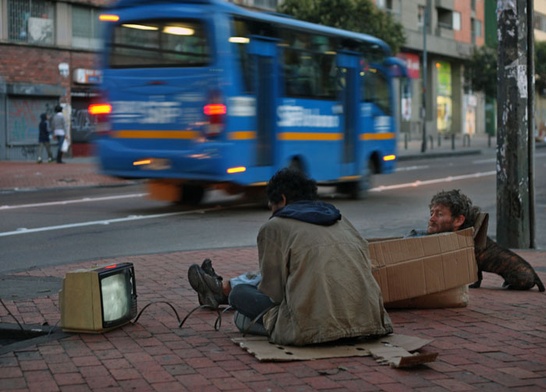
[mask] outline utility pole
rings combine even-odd
[[[498,80],[497,149],[497,243],[509,248],[527,248],[534,247],[534,181],[533,177],[534,147],[534,64],[533,60],[534,52],[532,15],[533,11],[533,0],[516,1],[512,0],[497,0],[497,19],[499,43],[498,48]]]
[[[427,146],[427,135],[426,124],[427,116],[426,103],[427,81],[427,38],[428,28],[429,0],[426,0],[423,18],[423,36],[422,73],[422,108],[421,115],[423,124],[422,133],[422,139],[421,152],[426,152]]]

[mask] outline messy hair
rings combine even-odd
[[[293,202],[304,200],[314,200],[318,198],[317,187],[316,182],[308,177],[300,171],[288,168],[285,168],[280,170],[272,176],[268,183],[266,190],[268,200],[272,203],[279,203],[282,199],[283,194],[286,198],[287,204]]]
[[[462,215],[466,218],[460,229],[464,229],[473,226],[480,211],[479,207],[473,206],[472,202],[469,197],[461,193],[458,189],[447,191],[441,191],[433,196],[429,205],[429,209],[436,205],[442,205],[449,208],[452,216],[455,217]]]

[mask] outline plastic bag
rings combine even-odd
[[[61,150],[63,152],[68,152],[70,144],[70,142],[65,138],[62,145]]]

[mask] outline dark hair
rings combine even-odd
[[[316,182],[308,177],[300,171],[288,168],[283,168],[272,176],[267,185],[266,191],[269,202],[276,203],[282,201],[282,195],[285,196],[287,204],[302,200],[314,200],[318,198],[317,187]]]
[[[46,113],[42,113],[41,115],[40,113],[40,119],[43,121],[47,120],[47,115]]]
[[[61,105],[57,105],[55,108],[55,112],[62,112],[62,110],[63,110]]]
[[[460,229],[468,228],[473,226],[477,217],[480,212],[480,208],[473,205],[469,197],[461,193],[458,189],[447,191],[441,191],[432,197],[429,207],[430,209],[435,205],[442,205],[449,208],[452,216],[455,217],[462,215],[466,218]]]

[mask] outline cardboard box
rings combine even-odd
[[[445,291],[475,282],[477,278],[477,267],[474,250],[473,227],[461,231],[416,237],[387,239],[372,239],[368,241],[374,276],[381,288],[385,305],[397,301],[405,300]]]
[[[456,308],[467,307],[469,300],[469,286],[465,284],[461,286],[436,293],[430,294],[423,296],[397,301],[390,302],[384,305],[386,309],[428,309],[451,308]]]

